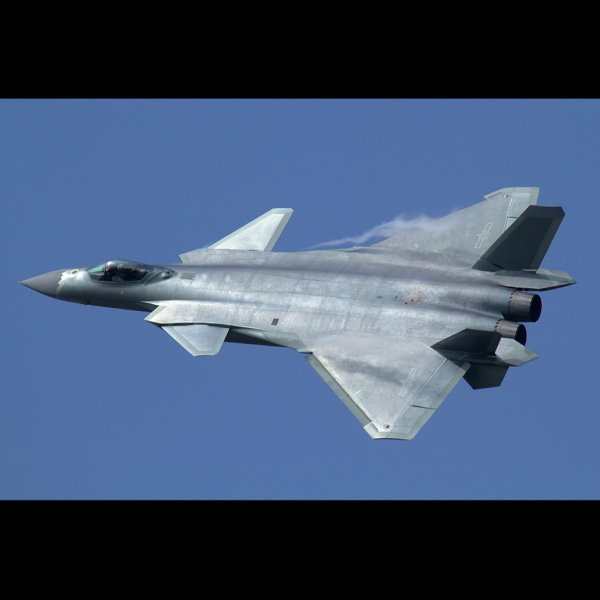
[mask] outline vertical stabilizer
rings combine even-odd
[[[538,269],[565,215],[564,211],[561,207],[529,206],[513,224],[494,242],[473,266],[476,270],[493,271],[504,270],[509,271],[534,270]]]

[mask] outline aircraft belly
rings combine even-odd
[[[488,316],[476,313],[465,313],[461,311],[453,310],[443,306],[398,306],[382,305],[379,310],[377,318],[370,331],[374,333],[420,339],[425,339],[430,337],[439,339],[450,335],[465,328],[469,327],[486,331],[493,331],[499,318],[492,316]]]

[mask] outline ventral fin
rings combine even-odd
[[[174,339],[193,356],[215,355],[219,352],[230,328],[201,324],[190,324],[188,325],[177,325],[163,326],[162,329]]]

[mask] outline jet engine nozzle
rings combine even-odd
[[[518,291],[514,291],[511,295],[508,308],[504,315],[507,319],[515,321],[536,322],[539,318],[541,314],[542,304],[541,299],[539,295]]]
[[[520,323],[516,323],[504,320],[499,320],[495,327],[495,331],[499,333],[504,337],[513,339],[524,346],[526,344],[527,336],[527,332],[525,326]]]

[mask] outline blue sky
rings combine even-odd
[[[3,279],[2,391],[0,405],[0,499],[600,499],[600,403],[596,384],[599,320],[596,307],[600,289],[596,257],[599,249],[600,100],[590,99],[0,99],[0,172]],[[541,358],[509,372],[500,388],[474,391],[462,380],[412,442],[372,441],[349,411],[306,362],[293,350],[227,343],[215,357],[194,358],[160,330],[143,321],[143,314],[56,301],[18,285],[19,281],[55,269],[96,264],[115,257],[160,264],[178,263],[178,254],[213,243],[273,207],[291,207],[295,212],[274,249],[289,252],[360,234],[396,218],[439,217],[481,201],[486,193],[512,186],[539,186],[539,205],[561,205],[567,214],[541,267],[569,271],[578,285],[542,293],[543,312],[539,322],[527,325],[529,346]]]

